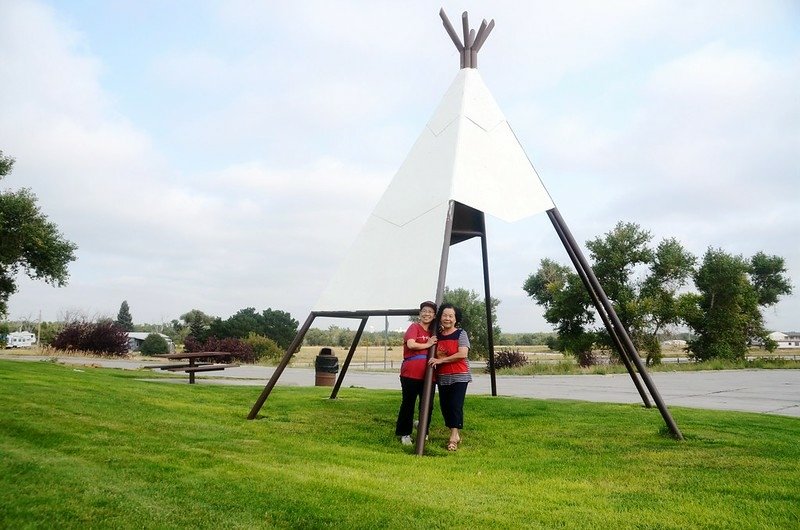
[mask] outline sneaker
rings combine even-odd
[[[412,445],[411,435],[406,435],[404,436],[402,436],[400,440],[402,445]]]

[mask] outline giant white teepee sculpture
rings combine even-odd
[[[466,11],[462,16],[463,43],[442,10],[440,15],[447,31],[460,53],[461,69],[318,301],[249,414],[248,419],[255,418],[316,316],[358,318],[361,322],[331,395],[336,397],[368,318],[372,316],[416,314],[419,302],[435,297],[438,304],[442,302],[449,246],[473,237],[481,237],[492,393],[496,395],[493,359],[492,329],[484,213],[512,222],[546,211],[592,299],[645,405],[650,408],[649,398],[636,373],[641,377],[670,429],[678,439],[682,436],[640,360],[633,343],[509,125],[477,71],[477,54],[495,24],[484,20],[477,32],[470,30]],[[429,368],[423,394],[429,400],[432,375]],[[428,405],[424,403],[420,410],[420,426],[427,423]],[[424,436],[417,441],[417,455],[424,451]]]

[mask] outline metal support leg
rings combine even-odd
[[[442,304],[446,278],[446,273],[449,256],[449,248],[452,235],[455,206],[455,202],[451,200],[449,204],[445,227],[444,242],[441,256],[437,290],[435,301],[438,307]],[[433,388],[433,367],[426,364],[426,369],[423,386],[423,393],[421,402],[421,411],[419,419],[419,425],[427,426],[430,413],[431,396]],[[421,457],[424,453],[425,441],[425,436],[417,436],[416,447],[416,454]],[[435,345],[427,350],[427,359],[429,359],[434,355],[435,349]],[[434,331],[437,331],[438,324],[435,320],[432,324],[434,327]]]
[[[493,329],[491,300],[489,276],[488,263],[488,255],[486,234],[485,221],[485,216],[481,211],[481,227],[483,234],[481,237],[481,243],[483,267],[485,298],[486,313],[488,332],[488,346],[489,350],[488,363],[490,372],[491,396],[497,396],[496,379],[494,360],[494,352]]]
[[[553,208],[548,214],[552,213],[553,217],[560,226],[575,254],[585,271],[590,282],[618,333],[628,351],[633,353],[631,358],[655,402],[665,422],[675,438],[682,441],[683,435],[675,422],[643,364],[634,345],[622,324],[595,275],[560,215],[557,208]]]
[[[350,363],[358,345],[368,319],[368,317],[361,319],[361,323],[355,335],[349,351],[344,363],[343,364],[338,377],[331,394],[330,399],[336,399],[340,388]]]
[[[592,299],[594,305],[612,339],[629,374],[646,408],[651,408],[652,406],[647,394],[634,370],[630,359],[631,353],[626,350],[616,331],[611,323],[601,302],[597,294],[593,288],[587,274],[565,234],[563,229],[551,211],[547,211],[548,215],[572,262],[587,291]]]
[[[266,386],[252,408],[247,418],[250,420],[255,419],[258,413],[289,362],[294,353],[300,345],[305,335],[316,317],[315,313],[312,312],[296,335]]]

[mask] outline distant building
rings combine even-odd
[[[128,338],[128,345],[129,352],[139,351],[143,342],[152,332],[127,332]],[[155,333],[165,339],[171,353],[175,351],[175,346],[172,340],[167,336],[160,333]]]
[[[777,349],[794,348],[800,348],[800,332],[776,332],[778,331],[768,334],[768,337],[777,343]]]
[[[31,348],[37,341],[36,335],[34,333],[25,331],[16,331],[8,334],[6,338],[6,348]]]
[[[660,343],[662,347],[675,348],[685,348],[687,345],[687,341],[679,339],[674,339],[672,340],[666,340]]]

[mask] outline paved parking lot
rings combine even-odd
[[[728,370],[720,371],[654,373],[650,376],[667,406],[679,406],[697,408],[754,412],[800,417],[800,370]],[[641,399],[628,374],[609,375],[541,376],[498,376],[497,381],[498,395],[548,399],[568,399],[599,402],[624,403],[640,403]],[[246,385],[263,388],[274,372],[274,367],[246,366],[197,375],[198,384]],[[368,371],[356,370],[351,367],[343,383],[342,393],[348,386],[375,389],[399,389],[398,373],[394,372]],[[59,357],[59,363],[137,370],[153,362],[70,357]],[[277,385],[310,386],[314,384],[314,370],[310,368],[286,368]],[[475,373],[468,394],[491,394],[489,375]],[[142,379],[165,382],[188,383],[188,377],[183,376],[167,379],[148,378],[149,371],[142,371]],[[0,358],[31,361],[48,359],[44,357],[12,355],[0,355]]]

